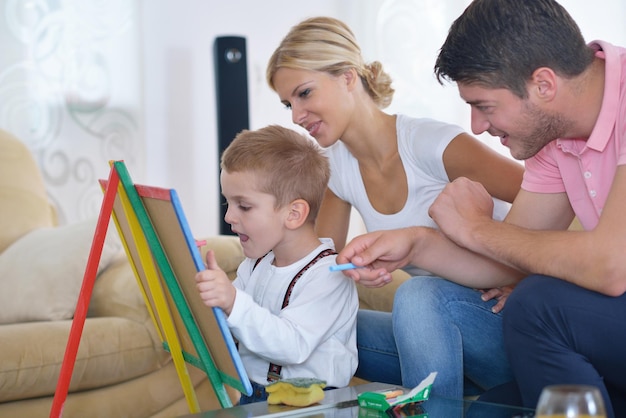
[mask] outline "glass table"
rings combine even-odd
[[[189,415],[182,418],[227,418],[262,417],[291,417],[340,418],[383,418],[389,416],[384,412],[370,409],[360,408],[357,401],[358,394],[368,391],[390,390],[398,386],[380,383],[370,383],[326,391],[324,399],[318,404],[302,408],[279,405],[269,405],[265,402],[261,402]],[[409,416],[425,418],[455,418],[459,417],[476,418],[534,418],[534,410],[525,408],[516,408],[508,406],[477,401],[442,398],[433,395],[426,401],[421,404],[422,411]]]

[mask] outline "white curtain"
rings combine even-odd
[[[363,0],[342,3],[341,16],[354,31],[363,51],[366,61],[379,60],[392,77],[396,91],[392,105],[386,110],[392,113],[402,113],[417,117],[430,117],[459,125],[471,133],[469,106],[462,101],[454,84],[439,85],[434,76],[433,68],[439,49],[445,40],[450,25],[472,1],[469,0]],[[577,22],[587,41],[601,39],[626,47],[626,2],[622,0],[599,0],[592,2],[585,0],[561,0],[562,4]],[[503,155],[510,157],[508,150],[500,144],[499,140],[483,132],[478,138]],[[353,210],[349,237],[365,233],[365,228],[357,212]]]
[[[419,117],[431,117],[460,125],[471,133],[469,107],[460,99],[455,84],[439,85],[433,74],[433,67],[438,51],[445,39],[450,25],[472,1],[465,0],[366,0],[347,4],[342,12],[361,44],[365,58],[369,61],[380,60],[393,77],[396,92],[390,112],[399,112]],[[562,4],[578,23],[587,41],[602,39],[618,45],[626,46],[626,3],[622,0],[599,0],[592,2],[585,0],[560,0]],[[506,156],[510,154],[497,140],[484,133],[479,138]]]
[[[98,213],[103,195],[97,180],[108,176],[109,160],[124,159],[134,171],[139,171],[143,162],[141,156],[142,141],[140,117],[142,96],[138,14],[137,0],[1,0],[0,5],[0,127],[12,133],[29,146],[42,172],[50,199],[55,203],[60,224],[94,216]]]

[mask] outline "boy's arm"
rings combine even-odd
[[[326,340],[349,322],[355,320],[358,307],[358,297],[354,284],[338,273],[329,273],[329,266],[333,263],[330,256],[318,262],[301,277],[294,288],[289,305],[276,313],[254,302],[251,296],[244,292],[239,292],[236,305],[228,319],[229,325],[234,336],[251,351],[268,361],[283,365],[298,364],[309,358],[322,342]],[[280,299],[285,294],[281,290]]]

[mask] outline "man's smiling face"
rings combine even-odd
[[[546,111],[532,101],[532,96],[522,99],[506,89],[491,89],[475,83],[458,83],[459,94],[471,107],[471,130],[476,135],[486,132],[493,136],[499,137],[502,144],[509,148],[512,156],[516,159],[523,160],[530,158],[550,142],[558,138],[566,132],[567,124],[560,116]]]

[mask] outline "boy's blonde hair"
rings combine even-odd
[[[269,60],[266,72],[266,79],[270,87],[275,90],[273,78],[279,68],[287,68],[299,70],[325,72],[337,77],[354,67],[368,93],[379,108],[386,108],[392,101],[394,90],[391,86],[392,81],[390,76],[383,70],[382,65],[378,60],[365,64],[362,57],[360,48],[353,33],[347,25],[341,21],[330,17],[313,17],[305,20],[292,28],[282,41]]]
[[[242,130],[224,151],[221,158],[221,169],[229,173],[240,172],[253,172],[256,176],[256,183],[261,192],[273,195],[276,199],[276,208],[282,207],[299,198],[304,200],[309,204],[310,212],[307,221],[315,222],[330,176],[330,168],[328,160],[321,148],[317,143],[303,135],[290,129],[276,125],[271,125],[257,130]]]

